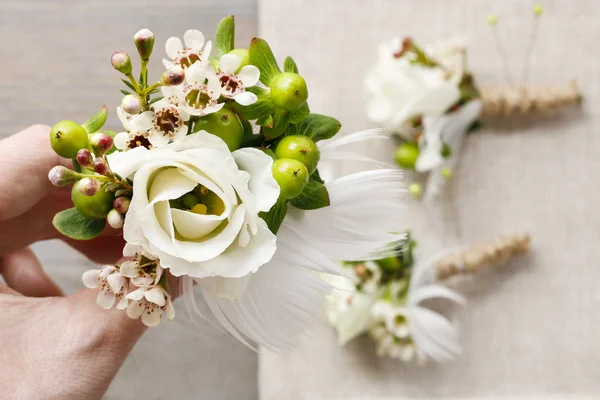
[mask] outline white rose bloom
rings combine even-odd
[[[396,40],[389,44],[383,44],[379,46],[378,57],[375,65],[368,73],[365,80],[366,89],[372,97],[368,107],[368,115],[371,120],[394,132],[402,133],[407,122],[416,117],[423,116],[441,116],[455,103],[459,100],[460,94],[457,80],[449,78],[447,73],[440,67],[428,67],[416,64],[407,56],[395,57],[401,46],[400,41]]]
[[[124,227],[124,238],[130,244],[139,245],[160,259],[161,265],[176,276],[186,275],[195,278],[216,277],[239,278],[255,272],[272,258],[276,250],[276,239],[258,213],[270,209],[279,197],[279,186],[272,176],[272,159],[261,151],[253,148],[244,148],[231,153],[222,139],[202,131],[159,149],[149,150],[139,147],[126,152],[118,152],[109,156],[109,163],[115,173],[133,179],[135,189]],[[171,201],[195,190],[198,194],[199,204],[190,209],[171,207]]]

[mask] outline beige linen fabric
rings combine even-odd
[[[539,42],[532,56],[531,84],[566,84],[572,77],[580,81],[586,101],[580,109],[559,117],[525,118],[489,123],[485,129],[468,137],[453,186],[454,202],[446,198],[441,211],[434,210],[428,223],[419,204],[410,203],[411,224],[416,230],[422,252],[437,251],[441,243],[456,246],[457,220],[464,242],[471,242],[514,231],[531,231],[533,238],[531,255],[503,270],[492,271],[456,287],[468,296],[468,306],[454,313],[461,326],[463,354],[454,364],[419,367],[376,358],[370,339],[363,338],[342,349],[337,347],[332,332],[325,326],[315,338],[290,354],[260,356],[260,391],[262,400],[289,399],[387,399],[405,397],[538,397],[553,394],[561,398],[586,394],[593,398],[600,396],[600,343],[597,339],[600,325],[598,281],[600,277],[600,238],[597,178],[600,165],[600,64],[598,52],[600,2],[593,0],[547,1],[539,33]],[[270,42],[278,58],[293,54],[309,85],[311,110],[339,117],[346,133],[372,127],[366,118],[362,86],[363,74],[371,63],[377,43],[395,36],[410,35],[423,44],[461,34],[469,38],[469,63],[481,84],[503,83],[502,71],[486,18],[491,11],[497,13],[511,68],[520,75],[532,22],[531,2],[522,0],[479,1],[475,0],[261,0],[259,8],[260,33]],[[391,161],[393,145],[388,143],[368,146],[368,153]],[[357,168],[352,165],[345,165],[346,172]]]

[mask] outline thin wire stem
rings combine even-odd
[[[509,85],[513,87],[513,82],[512,75],[509,64],[508,65],[508,60],[503,42],[499,33],[496,26],[492,26],[492,30],[498,54],[500,58],[503,71],[506,80]]]
[[[528,81],[532,55],[537,39],[539,27],[539,17],[535,15],[534,20],[534,24],[529,39],[525,54],[525,59],[522,76],[522,84],[524,88]]]

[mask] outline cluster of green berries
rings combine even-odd
[[[288,200],[297,197],[302,191],[308,182],[310,176],[317,168],[320,157],[320,152],[317,146],[313,140],[306,136],[298,135],[292,135],[282,138],[275,148],[274,154],[275,158],[272,169],[274,178],[278,183],[281,190],[280,197]]]
[[[84,216],[91,219],[101,219],[106,218],[108,223],[114,228],[122,227],[125,214],[129,208],[130,198],[124,195],[116,196],[116,193],[130,193],[129,189],[123,186],[123,182],[111,172],[105,156],[113,147],[113,139],[109,134],[98,132],[90,133],[81,125],[73,121],[67,120],[60,122],[53,126],[50,132],[50,142],[53,149],[58,155],[64,158],[72,159],[77,171],[61,166],[54,167],[49,174],[49,178],[52,184],[58,187],[72,185],[71,198],[76,209]]]

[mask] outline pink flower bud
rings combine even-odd
[[[126,214],[129,209],[130,203],[130,199],[126,197],[122,196],[115,199],[113,205],[115,210],[122,214]]]
[[[180,85],[183,81],[185,77],[185,72],[181,66],[175,65],[165,71],[161,77],[161,84],[168,86],[175,86]]]
[[[97,133],[92,135],[90,139],[90,144],[93,151],[96,156],[101,156],[105,154],[112,148],[113,144],[113,139],[109,135],[102,133]]]
[[[131,61],[129,56],[126,52],[122,51],[115,51],[111,57],[111,62],[113,67],[120,72],[126,75],[131,74],[132,70],[132,66]]]
[[[86,149],[80,149],[77,154],[76,157],[77,162],[83,167],[88,168],[92,166],[93,159],[92,155],[90,151]]]
[[[124,218],[117,210],[113,209],[108,213],[107,218],[107,223],[114,229],[118,229],[122,228],[124,223]]]
[[[142,106],[140,97],[136,95],[131,94],[125,96],[122,101],[121,106],[124,111],[130,114],[136,114],[140,112]]]
[[[146,29],[142,29],[134,35],[134,42],[140,56],[142,60],[147,61],[150,57],[152,53],[155,40],[155,36],[150,30]]]
[[[75,183],[79,178],[77,173],[63,166],[54,166],[49,172],[48,177],[50,181],[53,185],[57,187],[61,187],[69,185]]]
[[[86,178],[82,178],[77,184],[77,188],[83,195],[88,196],[93,196],[97,193],[100,188],[100,182],[96,179]]]
[[[109,171],[108,165],[106,159],[103,157],[98,157],[94,160],[93,164],[93,168],[95,172],[101,175],[106,175]]]

